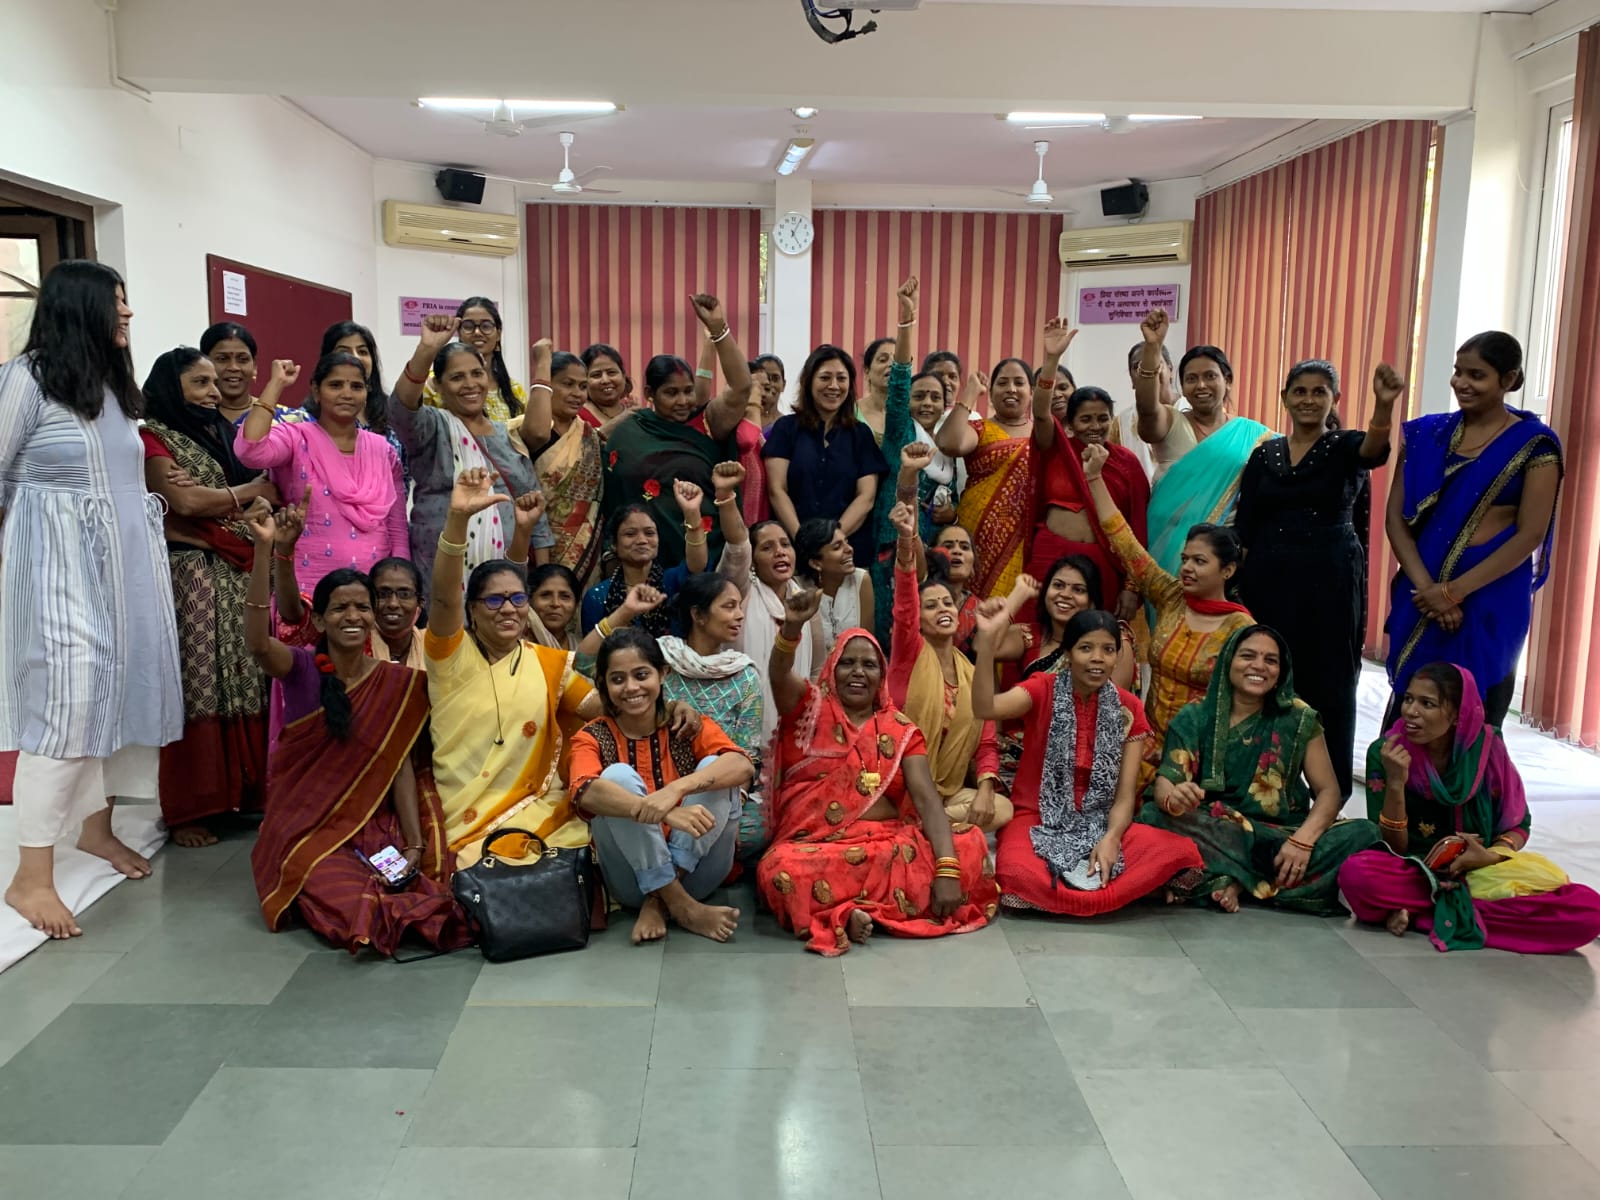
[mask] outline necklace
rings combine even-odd
[[[1471,457],[1480,453],[1508,427],[1513,418],[1511,413],[1508,411],[1503,414],[1503,419],[1488,436],[1480,444],[1473,446],[1470,450],[1463,445],[1466,426],[1464,421],[1459,428],[1455,452],[1458,456]]]
[[[495,710],[497,735],[494,741],[495,746],[503,746],[505,743],[501,710],[498,698],[498,691],[493,669],[496,664],[489,661],[481,641],[477,642],[479,650],[489,667],[489,675]],[[515,653],[515,657],[509,674],[514,678],[522,660],[523,643],[519,641]]]

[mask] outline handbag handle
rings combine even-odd
[[[531,831],[514,827],[505,827],[492,834],[484,843],[481,850],[480,861],[491,859],[493,846],[503,838],[514,836],[522,836],[538,846],[541,858],[549,848],[544,841]]]

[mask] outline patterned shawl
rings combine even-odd
[[[1081,807],[1075,801],[1075,759],[1078,737],[1075,695],[1068,676],[1059,674],[1054,682],[1051,713],[1039,791],[1040,823],[1029,831],[1034,852],[1047,864],[1052,880],[1060,883],[1086,860],[1107,831],[1109,814],[1115,802],[1126,736],[1117,686],[1108,680],[1097,692],[1093,752],[1088,787]],[[1120,851],[1110,877],[1115,878],[1125,867]]]

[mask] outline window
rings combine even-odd
[[[1549,414],[1555,352],[1556,327],[1565,257],[1565,232],[1568,221],[1567,204],[1571,180],[1573,120],[1572,105],[1570,101],[1551,110],[1549,135],[1535,268],[1533,303],[1528,350],[1528,380],[1523,399],[1529,409],[1545,418]]]
[[[34,309],[34,297],[42,276],[40,246],[38,238],[11,234],[0,227],[0,362],[8,361],[20,353],[27,339]]]

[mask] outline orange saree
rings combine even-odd
[[[784,927],[807,939],[806,948],[833,957],[849,949],[846,927],[851,912],[864,911],[877,927],[901,936],[926,938],[981,929],[998,911],[999,892],[983,834],[972,825],[956,824],[952,831],[962,870],[962,905],[951,917],[941,919],[930,915],[935,857],[901,770],[905,758],[926,755],[924,738],[913,722],[890,703],[886,682],[880,690],[877,709],[861,728],[853,725],[832,693],[833,670],[845,646],[857,637],[872,638],[864,629],[842,632],[818,682],[809,685],[804,699],[780,724],[777,742],[776,835],[756,871],[761,897]],[[891,819],[867,819],[862,816],[882,798],[892,801],[897,814]]]

